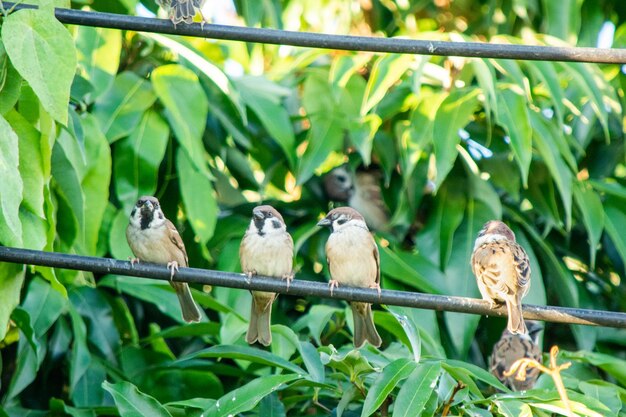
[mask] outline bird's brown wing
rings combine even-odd
[[[380,285],[380,260],[379,251],[377,246],[375,242],[372,237],[373,249],[373,255],[375,260],[376,266],[376,273],[375,282]]]
[[[167,219],[165,224],[167,229],[170,240],[180,251],[182,253],[184,260],[185,265],[179,265],[181,266],[188,267],[188,258],[184,244],[180,235],[173,223]]]
[[[529,285],[531,274],[531,270],[528,255],[522,247],[515,242],[511,247],[511,252],[517,274],[517,284],[521,287],[525,287]]]

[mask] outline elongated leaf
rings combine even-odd
[[[416,59],[414,55],[406,54],[399,55],[397,54],[388,54],[378,59],[373,66],[369,77],[360,112],[363,117],[382,100],[389,90],[405,73],[411,64]]]
[[[499,117],[498,122],[504,129],[507,133],[514,156],[519,165],[524,187],[527,186],[529,168],[532,156],[532,132],[526,98],[521,90],[517,86],[511,85],[501,85],[498,92],[498,97]]]
[[[573,174],[561,156],[555,144],[557,140],[555,137],[560,134],[555,127],[550,125],[539,113],[531,112],[530,118],[534,133],[533,137],[535,145],[542,156],[543,160],[559,190],[565,213],[565,224],[568,231],[571,227],[572,199],[572,188]]]
[[[577,35],[581,24],[581,7],[583,2],[580,0],[565,0],[558,2],[552,2],[542,3],[544,13],[546,14],[547,33],[564,40],[571,44],[576,44]]]
[[[378,376],[370,388],[364,402],[361,417],[367,417],[373,414],[382,404],[393,389],[397,386],[399,382],[407,378],[413,371],[417,365],[414,361],[402,358],[388,364]]]
[[[166,65],[159,67],[152,72],[152,82],[156,93],[166,110],[166,115],[174,131],[177,141],[185,151],[197,170],[206,175],[210,175],[204,158],[205,152],[202,141],[202,137],[205,127],[208,111],[208,100],[202,89],[197,76],[190,70],[179,65]]]
[[[271,353],[247,346],[219,345],[210,348],[201,350],[192,354],[189,358],[209,358],[216,357],[223,358],[242,359],[256,363],[278,367],[288,370],[304,377],[306,373],[303,369],[296,365]]]
[[[148,110],[144,115],[134,131],[127,137],[116,143],[113,161],[114,165],[115,190],[117,197],[122,203],[125,210],[129,213],[132,207],[140,196],[147,195],[155,195],[159,167],[164,157],[169,137],[169,128],[163,119],[153,110]]]
[[[0,155],[0,203],[0,242],[7,246],[22,246],[22,228],[19,219],[19,209],[22,199],[23,183],[18,169],[19,159],[18,137],[9,124],[1,115],[0,117]]]
[[[437,112],[434,125],[433,139],[436,162],[437,175],[435,182],[438,189],[452,168],[458,152],[456,146],[460,141],[459,130],[465,127],[470,121],[479,104],[478,97],[481,89],[475,88],[454,90],[441,104]]]
[[[226,394],[219,399],[214,405],[203,412],[203,416],[212,417],[225,417],[231,415],[235,415],[253,409],[264,397],[278,389],[281,385],[298,379],[298,375],[291,374],[289,375],[276,375],[257,378],[249,383]]]
[[[172,417],[168,410],[164,407],[154,398],[139,391],[134,385],[129,382],[123,381],[113,384],[107,381],[102,383],[102,388],[107,391],[112,395],[121,417],[142,417],[146,416],[163,417]]]
[[[621,258],[626,265],[626,234],[623,232],[626,224],[626,214],[623,209],[623,205],[610,200],[604,207],[605,215],[605,226],[606,230]]]
[[[11,314],[20,301],[20,295],[25,276],[25,268],[19,265],[0,262],[0,292],[4,300],[0,305],[0,340],[4,340],[6,333],[9,328],[9,322]]]
[[[275,392],[266,396],[261,400],[259,408],[259,416],[270,417],[285,417],[286,413],[285,406],[278,397],[278,396]]]
[[[443,279],[443,274],[433,265],[426,259],[419,254],[394,251],[387,247],[381,247],[380,251],[381,265],[384,265],[384,274],[392,277],[396,280],[410,286],[429,293],[442,294],[446,292],[446,287],[442,285]]]
[[[542,61],[525,61],[524,65],[528,67],[532,72],[545,86],[549,92],[549,98],[552,102],[559,127],[562,129],[563,125],[564,111],[564,101],[565,99],[563,89],[562,89],[554,63]]]
[[[582,182],[576,182],[574,185],[574,197],[577,205],[582,214],[582,219],[588,232],[590,256],[590,267],[594,269],[598,246],[604,227],[604,212],[601,200],[599,196],[590,185]]]
[[[97,97],[109,88],[114,81],[118,70],[122,45],[122,34],[119,30],[84,26],[78,26],[75,34],[77,53],[78,51],[78,63],[83,76],[94,86],[94,95]]]
[[[219,211],[213,186],[209,178],[204,171],[196,169],[188,155],[180,148],[177,153],[177,166],[180,177],[179,185],[181,190],[182,198],[189,221],[196,235],[199,239],[201,244],[205,245],[213,235],[218,216]]]
[[[85,253],[95,256],[100,229],[109,198],[109,188],[111,176],[111,151],[105,136],[100,130],[96,120],[93,116],[89,115],[81,120],[88,139],[85,144],[85,153],[87,164],[86,171],[81,183],[82,188],[85,199],[85,217],[90,220],[85,223],[84,234]]]
[[[435,362],[429,363],[419,363],[403,384],[395,401],[394,409],[392,417],[399,417],[420,416],[419,411],[423,410],[428,400],[433,394],[436,384],[441,372],[441,366],[439,362]]]
[[[238,80],[237,84],[244,102],[251,108],[270,135],[273,140],[281,147],[291,168],[295,167],[295,138],[293,126],[286,109],[281,104],[281,98],[290,92],[274,84],[265,78],[255,77],[245,77]]]
[[[68,107],[71,83],[74,77],[77,62],[75,46],[72,38],[67,29],[51,14],[40,10],[24,9],[7,16],[2,25],[2,37],[4,45],[13,65],[21,75],[30,85],[46,110],[56,120],[65,125],[68,121]]]

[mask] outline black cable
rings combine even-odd
[[[175,27],[169,20],[81,10],[57,8],[55,14],[58,20],[63,23],[108,28],[228,40],[340,50],[396,53],[428,55],[510,59],[626,64],[626,49],[608,49],[581,47],[562,47],[464,42],[430,41],[399,38],[383,38],[326,34],[233,26],[194,23],[190,25],[180,23]],[[20,4],[15,9],[34,8],[38,7],[30,4]],[[10,8],[14,3],[3,2],[5,8]]]
[[[270,277],[254,276],[249,283],[243,274],[193,268],[180,268],[173,279],[177,281],[242,289],[268,291],[297,296],[343,299],[347,301],[356,301],[462,313],[506,317],[506,307],[490,310],[489,303],[483,300],[453,296],[447,296],[389,290],[382,290],[380,296],[375,289],[340,286],[334,290],[331,297],[327,283],[295,279],[288,288],[286,281]],[[0,261],[86,271],[102,274],[114,274],[166,280],[170,280],[170,272],[165,266],[142,263],[131,266],[130,262],[104,258],[82,256],[5,247],[0,247]],[[595,310],[546,306],[524,305],[523,312],[526,319],[563,323],[605,326],[609,327],[626,328],[626,313]]]

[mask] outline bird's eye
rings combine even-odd
[[[343,217],[337,220],[337,224],[340,225],[341,225],[347,222],[347,219]]]
[[[346,182],[349,179],[344,175],[339,175],[336,177],[339,182],[342,183]]]
[[[271,218],[273,217],[273,213],[269,212],[267,212],[266,215],[266,217]]]

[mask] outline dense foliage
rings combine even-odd
[[[624,68],[615,65],[355,53],[220,41],[62,25],[51,14],[51,3],[69,8],[69,0],[40,0],[41,10],[22,10],[0,19],[0,241],[1,245],[126,259],[131,254],[123,233],[138,195],[156,195],[181,232],[192,266],[238,272],[238,247],[254,206],[265,201],[281,211],[296,242],[296,279],[327,280],[323,245],[328,235],[314,225],[329,208],[320,177],[342,163],[379,169],[385,202],[392,214],[390,231],[379,232],[383,288],[478,297],[478,291],[468,263],[475,236],[486,219],[502,218],[511,225],[531,258],[532,287],[525,303],[626,311],[626,176],[624,128]],[[193,294],[207,315],[200,324],[182,324],[177,300],[168,284],[142,279],[0,263],[1,415],[227,416],[378,415],[546,416],[566,413],[550,377],[543,375],[534,391],[512,394],[485,370],[487,358],[505,323],[502,319],[378,306],[374,317],[384,339],[383,348],[352,350],[349,309],[340,301],[280,296],[275,304],[272,349],[264,350],[244,342],[251,296],[246,291],[196,287]],[[220,22],[295,30],[458,41],[475,40],[511,44],[596,46],[601,29],[616,28],[611,47],[626,47],[626,2],[604,0],[440,0],[436,1],[336,0],[238,1],[233,9],[213,1]],[[577,415],[626,416],[626,333],[622,330],[546,324],[543,345],[560,345],[559,361],[574,362],[562,375]],[[153,0],[80,0],[70,6],[132,15],[140,7],[158,12]]]

